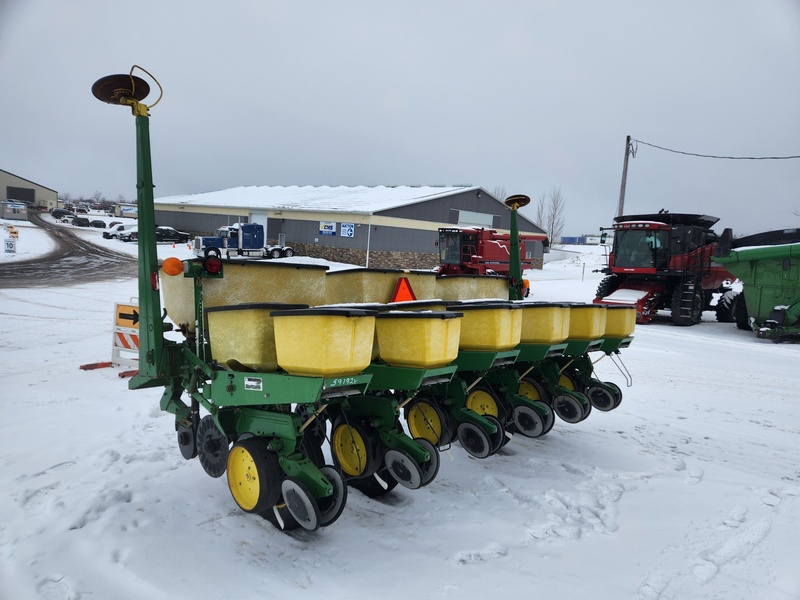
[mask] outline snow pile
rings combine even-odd
[[[352,489],[342,518],[318,532],[283,534],[262,519],[237,510],[224,480],[208,478],[196,461],[183,461],[176,445],[173,417],[158,409],[162,389],[130,391],[115,369],[81,371],[79,365],[110,359],[113,305],[138,294],[135,280],[30,290],[0,289],[0,334],[4,413],[0,459],[0,567],[3,598],[91,599],[420,598],[484,599],[498,596],[612,600],[682,600],[700,598],[795,600],[800,597],[797,542],[800,537],[800,407],[797,388],[798,345],[774,345],[704,314],[700,326],[682,328],[663,322],[636,328],[634,343],[620,355],[633,377],[632,388],[609,359],[595,364],[599,379],[617,382],[626,394],[621,406],[611,413],[594,412],[585,422],[571,426],[559,420],[547,436],[534,440],[516,436],[499,454],[482,461],[471,458],[457,445],[443,453],[440,474],[428,487],[414,491],[400,488],[382,499],[369,499]],[[535,300],[590,301],[602,276],[582,267],[596,259],[584,254],[580,265],[569,259],[530,273]],[[181,250],[161,245],[159,255]],[[135,246],[111,240],[116,248]]]

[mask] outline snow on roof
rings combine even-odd
[[[370,214],[454,194],[481,189],[480,187],[460,186],[261,186],[246,186],[210,192],[159,198],[155,200],[155,205],[183,205],[225,207],[244,207],[277,210],[343,212]]]

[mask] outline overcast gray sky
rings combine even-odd
[[[418,1],[207,1],[3,0],[0,4],[0,168],[64,193],[135,198],[135,127],[128,109],[100,104],[89,92],[95,79],[140,65],[157,77],[166,91],[151,117],[152,158],[157,197],[245,185],[335,185],[470,184],[538,197],[559,186],[567,204],[565,235],[589,234],[609,225],[617,209],[626,135],[657,145],[695,153],[734,156],[800,156],[800,0]],[[640,145],[629,166],[625,212],[698,212],[721,217],[719,225],[743,234],[800,225],[800,160],[737,161],[687,157]]]

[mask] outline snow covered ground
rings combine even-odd
[[[280,533],[264,520],[238,510],[224,480],[208,478],[196,461],[184,461],[176,447],[173,417],[159,410],[159,389],[130,391],[116,369],[81,371],[79,365],[110,359],[113,306],[138,294],[135,280],[30,290],[0,289],[0,332],[3,417],[0,441],[0,598],[80,599],[421,598],[481,599],[503,597],[613,600],[632,599],[797,600],[800,596],[800,394],[798,390],[799,345],[775,345],[715,320],[710,311],[698,327],[680,328],[666,322],[637,327],[633,344],[620,355],[633,377],[632,388],[608,358],[596,364],[598,376],[622,386],[626,398],[611,414],[597,411],[577,426],[558,421],[550,434],[536,441],[517,436],[499,454],[482,461],[470,457],[457,444],[443,454],[440,475],[427,487],[414,491],[399,488],[382,499],[369,499],[352,489],[343,516],[334,524],[317,532]],[[601,275],[590,272],[602,262],[596,248],[586,248],[531,274],[534,299],[590,301]],[[159,254],[189,256],[190,249],[162,244]],[[103,243],[135,251],[134,247],[111,239]]]

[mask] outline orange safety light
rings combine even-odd
[[[184,268],[183,261],[175,257],[168,257],[163,261],[162,265],[162,269],[166,275],[174,276],[184,273]]]
[[[412,289],[409,281],[407,277],[400,277],[398,280],[391,298],[391,302],[398,302],[413,301],[417,299]]]

